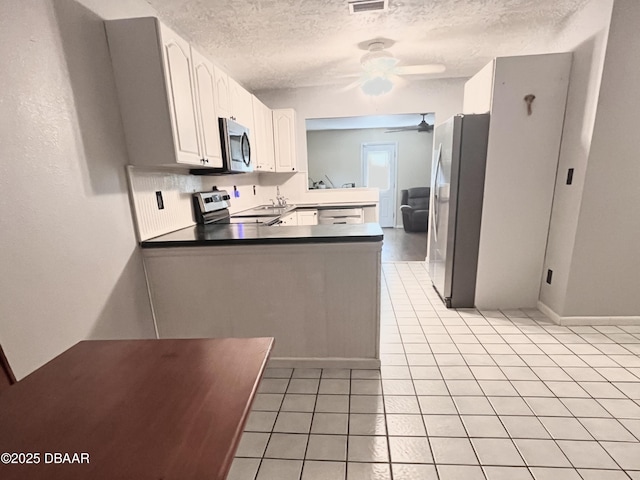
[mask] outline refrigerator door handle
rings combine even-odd
[[[432,217],[432,227],[433,231],[434,239],[437,243],[438,235],[438,227],[437,229],[438,221],[438,176],[441,166],[441,157],[442,143],[438,147],[437,153],[436,155],[437,159],[433,182],[434,200],[433,204],[434,214]]]

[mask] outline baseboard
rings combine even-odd
[[[538,309],[556,324],[564,326],[606,326],[635,325],[640,325],[640,316],[568,316],[564,317],[559,315],[546,305],[539,300],[537,304]]]
[[[544,315],[555,323],[559,325],[561,325],[561,317],[549,307],[545,304],[540,301],[537,302],[537,307],[539,311],[541,311]]]
[[[304,358],[282,357],[272,357],[269,361],[268,368],[329,368],[352,369],[379,369],[381,364],[380,359],[356,358]]]

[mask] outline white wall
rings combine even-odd
[[[2,114],[0,120],[0,199],[3,213],[0,217],[0,341],[18,378],[24,376],[80,340],[91,338],[136,338],[153,336],[153,328],[140,255],[136,245],[128,199],[125,172],[127,157],[102,18],[75,2],[68,0],[0,1],[0,74]],[[144,1],[121,0],[106,2],[92,2],[104,14],[126,16],[152,12]]]
[[[363,143],[384,142],[396,142],[398,146],[396,215],[395,220],[396,226],[402,226],[402,217],[400,211],[402,189],[430,185],[431,163],[433,148],[433,134],[413,131],[385,133],[386,129],[355,129],[345,130],[307,131],[307,137],[309,168],[309,175],[316,181],[323,179],[326,184],[325,173],[338,185],[355,180],[357,187],[362,185],[362,168],[361,149]]]
[[[297,116],[298,154],[298,162],[301,172],[293,175],[288,174],[283,189],[289,197],[294,198],[300,202],[323,201],[369,201],[377,198],[377,192],[369,189],[313,191],[307,192],[307,153],[305,120],[309,118],[330,118],[366,115],[395,114],[434,112],[437,124],[462,111],[463,91],[466,79],[457,78],[453,79],[423,80],[410,80],[401,88],[397,88],[387,95],[379,97],[367,97],[358,90],[341,91],[339,87],[313,87],[294,89],[285,89],[256,92],[256,96],[271,108],[295,108]]]
[[[551,286],[542,279],[540,295],[540,300],[558,314],[565,312],[565,300],[571,268],[579,214],[585,180],[603,68],[613,0],[593,0],[571,18],[561,33],[549,42],[549,51],[573,51],[573,61],[556,183],[543,277],[548,267],[553,270],[553,278]],[[575,168],[572,186],[566,186],[567,168]]]
[[[640,24],[640,3],[635,0],[616,0],[614,4],[598,104],[586,173],[566,298],[562,316],[629,316],[640,317],[640,161],[640,119],[637,108],[640,104],[640,90],[637,85],[640,74],[640,36],[637,29]]]

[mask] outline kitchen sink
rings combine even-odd
[[[255,208],[254,210],[285,210],[291,207],[289,206],[279,206],[267,205],[264,205],[256,207]]]
[[[286,212],[295,208],[293,205],[281,206],[265,205],[261,205],[249,210],[237,213],[232,216],[236,217],[259,216],[270,216],[274,215],[279,216]]]

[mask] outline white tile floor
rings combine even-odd
[[[234,480],[605,480],[640,479],[640,327],[559,327],[536,311],[457,311],[445,309],[430,285],[423,263],[384,263],[382,306],[381,371],[324,369],[267,369],[228,479]]]

